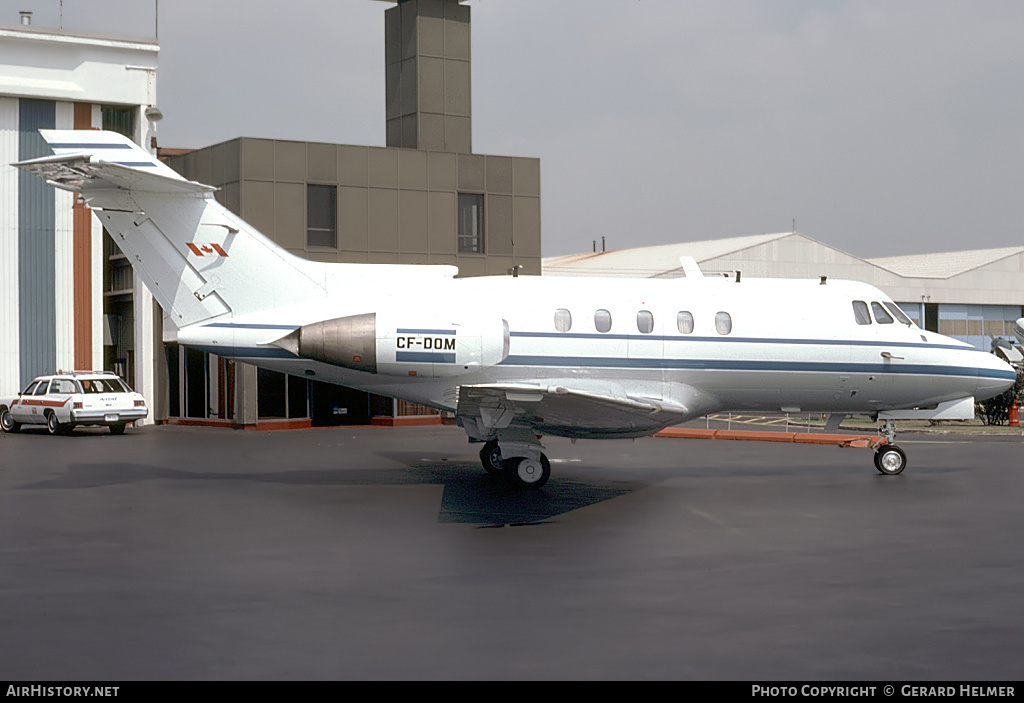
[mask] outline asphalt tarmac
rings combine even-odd
[[[52,437],[36,430],[0,436],[0,680],[210,680],[311,679],[891,681],[1020,680],[1024,647],[1024,470],[1022,437],[900,436],[910,464],[900,477],[881,476],[874,469],[870,450],[824,446],[674,439],[579,441],[545,438],[553,476],[541,491],[523,492],[485,474],[460,428],[350,428],[260,433],[207,428],[147,427],[116,437],[98,428]]]

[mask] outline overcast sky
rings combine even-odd
[[[784,231],[795,227],[803,234],[861,257],[1023,245],[1024,233],[1024,4],[1018,0],[821,0],[472,0],[473,142],[476,153],[529,156],[541,158],[543,255],[591,251],[591,241],[605,236],[609,249]],[[163,0],[159,15],[158,103],[166,118],[158,125],[161,146],[200,147],[241,136],[377,145],[385,145],[383,12],[391,5],[367,0]],[[141,0],[64,0],[64,28],[153,36],[155,3]],[[35,10],[34,25],[58,26],[60,0],[0,0],[0,22],[16,23],[21,9]]]

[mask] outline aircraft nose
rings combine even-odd
[[[978,400],[984,400],[999,395],[1014,385],[1017,378],[1017,374],[1014,368],[1004,361],[992,354],[982,354],[985,360],[979,364],[978,373],[978,382],[974,397]]]

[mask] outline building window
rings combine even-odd
[[[318,247],[337,248],[337,230],[336,187],[328,185],[307,184],[307,247]]]
[[[603,333],[610,331],[612,321],[611,316],[609,311],[604,309],[600,309],[595,312],[594,320],[597,331]]]
[[[564,309],[556,309],[554,317],[554,325],[557,331],[562,332],[568,332],[571,328],[572,323],[570,310]]]
[[[458,193],[458,238],[457,245],[458,253],[484,253],[483,212],[483,204],[484,196],[479,194]]]
[[[638,331],[643,334],[648,334],[653,331],[654,325],[653,315],[650,311],[644,310],[640,310],[637,314],[637,323]]]
[[[134,139],[135,129],[135,112],[136,108],[132,107],[106,106],[101,106],[101,121],[103,130],[116,132],[131,139]]]

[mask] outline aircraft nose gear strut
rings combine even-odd
[[[894,444],[895,438],[895,425],[891,419],[885,419],[883,432],[887,441],[875,451],[874,463],[879,472],[886,475],[898,475],[906,468],[907,460],[905,452]]]

